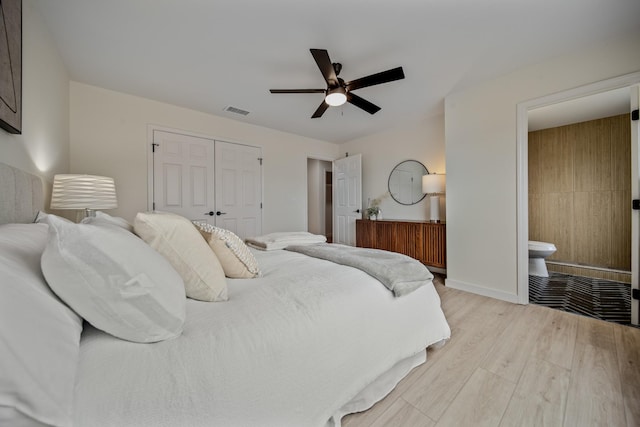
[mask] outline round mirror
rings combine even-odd
[[[413,160],[407,160],[398,164],[392,171],[389,177],[388,184],[389,193],[394,200],[403,205],[412,205],[421,201],[425,196],[422,191],[422,176],[429,173],[427,169],[421,162]]]

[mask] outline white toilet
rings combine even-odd
[[[529,263],[529,275],[544,277],[549,277],[548,271],[544,259],[553,254],[557,249],[554,244],[545,242],[533,241],[528,241]]]

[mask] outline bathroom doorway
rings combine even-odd
[[[638,252],[631,247],[638,246],[638,220],[631,211],[631,198],[638,198],[637,121],[635,130],[630,130],[629,114],[632,107],[637,108],[640,73],[629,75],[518,104],[518,289],[520,303],[537,303],[541,300],[548,305],[587,315],[589,310],[596,310],[594,317],[602,316],[601,305],[607,306],[612,322],[626,308],[626,315],[635,325],[638,321],[638,301],[631,301],[631,288],[638,286]],[[529,276],[529,239],[555,244],[556,252],[548,256],[546,264],[551,277]],[[619,141],[627,137],[624,149],[612,149],[611,140]],[[611,134],[613,128],[627,130],[627,135]],[[608,136],[600,142],[592,136],[603,132]],[[610,303],[609,297],[614,294],[620,305]],[[636,243],[631,243],[634,232]]]
[[[332,242],[333,219],[332,182],[332,162],[326,160],[307,158],[307,229],[310,233],[323,235],[326,236],[328,242]]]

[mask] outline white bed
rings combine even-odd
[[[51,422],[35,413],[33,408],[10,403],[0,387],[0,421],[20,418],[21,425],[128,426],[338,426],[343,415],[364,410],[383,397],[414,367],[425,362],[427,346],[444,342],[451,333],[440,306],[440,300],[431,282],[402,297],[396,297],[378,281],[360,270],[282,250],[266,252],[254,250],[262,276],[251,279],[228,279],[228,301],[212,303],[187,299],[186,316],[182,334],[176,338],[152,344],[141,344],[122,340],[92,327],[85,322],[80,343],[69,422]],[[0,239],[7,226],[0,226]]]

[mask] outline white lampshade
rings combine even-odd
[[[422,175],[422,192],[425,194],[434,195],[445,194],[446,174],[437,174]]]
[[[115,187],[113,178],[91,175],[69,174],[59,174],[54,176],[54,180],[50,208],[53,209],[83,209],[87,210],[100,209],[110,209],[117,208],[117,203]]]
[[[324,101],[331,106],[339,106],[345,103],[347,99],[346,95],[346,91],[343,87],[338,87],[328,91]]]
[[[430,196],[430,220],[433,222],[440,222],[439,205],[440,203],[439,196],[445,193],[445,174],[435,174],[422,175],[422,192]]]

